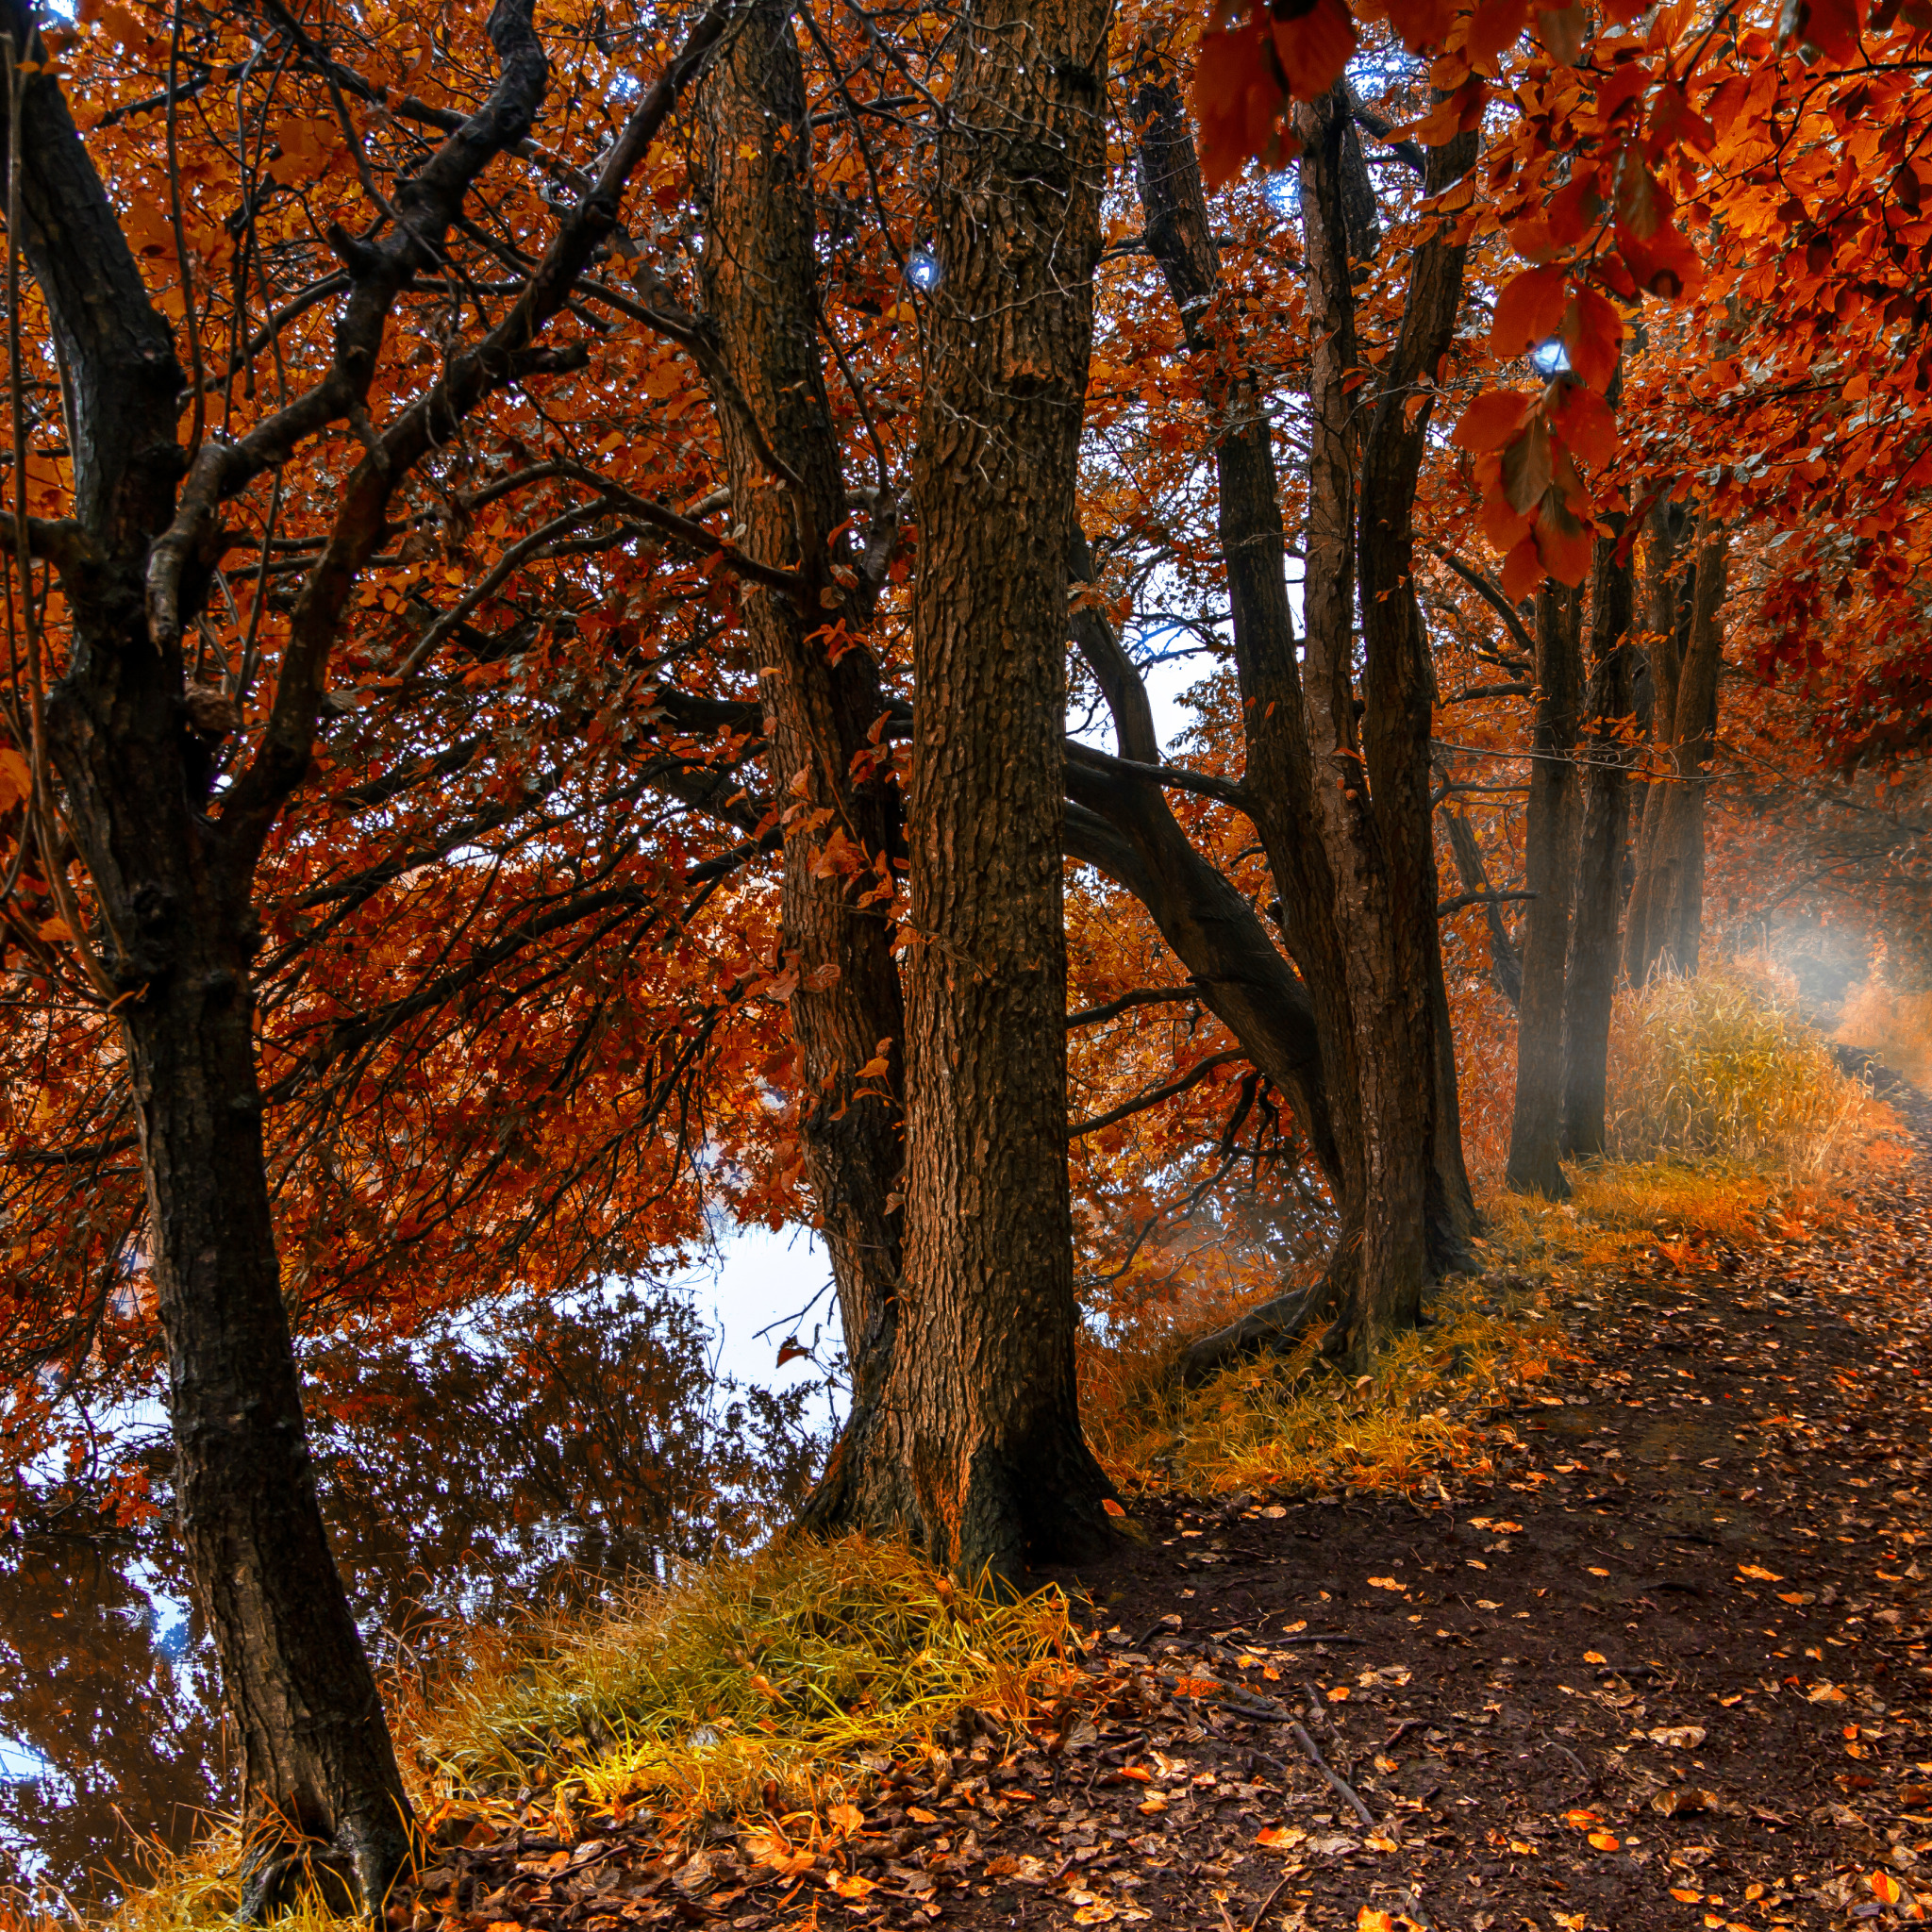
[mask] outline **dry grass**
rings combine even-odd
[[[817,1819],[844,1797],[848,1782],[900,1753],[930,1747],[934,1734],[968,1705],[1017,1724],[1066,1681],[1071,1628],[1065,1597],[1052,1590],[1017,1601],[958,1588],[901,1546],[855,1539],[826,1545],[795,1539],[744,1559],[708,1565],[669,1588],[642,1590],[597,1616],[538,1625],[472,1657],[467,1674],[412,1724],[419,1757],[454,1799],[491,1805],[546,1790],[559,1806],[643,1807],[672,1821],[769,1811]]]
[[[1823,1037],[1774,996],[1765,981],[1737,970],[1713,970],[1693,978],[1664,977],[1639,992],[1620,993],[1611,1041],[1608,1106],[1610,1153],[1623,1161],[1674,1160],[1749,1167],[1796,1181],[1817,1179],[1889,1129],[1892,1116],[1864,1087],[1841,1074]]]
[[[1195,1493],[1244,1490],[1442,1494],[1449,1480],[1490,1473],[1491,1462],[1482,1424],[1486,1413],[1539,1381],[1572,1352],[1560,1327],[1547,1316],[1535,1289],[1471,1279],[1455,1284],[1438,1298],[1428,1329],[1404,1337],[1382,1355],[1372,1376],[1346,1378],[1319,1359],[1319,1336],[1310,1336],[1292,1355],[1233,1364],[1196,1391],[1148,1377],[1134,1391],[1134,1399],[1088,1417],[1088,1433],[1109,1474],[1125,1491],[1171,1487]]]
[[[1892,1069],[1919,1087],[1932,1084],[1932,992],[1900,991],[1874,975],[1851,990],[1844,1000],[1836,1040],[1872,1052],[1883,1065]]]
[[[1291,1355],[1232,1365],[1196,1392],[1176,1390],[1171,1371],[1181,1337],[1133,1338],[1118,1349],[1091,1348],[1083,1369],[1090,1437],[1123,1490],[1323,1491],[1446,1494],[1450,1483],[1489,1474],[1491,1415],[1588,1348],[1587,1331],[1573,1338],[1552,1311],[1555,1304],[1639,1264],[1692,1265],[1697,1249],[1721,1241],[1740,1246],[1818,1224],[1843,1211],[1843,1184],[1854,1174],[1900,1157],[1891,1112],[1841,1073],[1818,1034],[1796,1020],[1764,981],[1738,971],[1715,971],[1697,980],[1666,979],[1619,1000],[1610,1070],[1614,1158],[1572,1170],[1573,1198],[1562,1205],[1489,1191],[1483,1276],[1450,1284],[1433,1307],[1431,1326],[1392,1345],[1368,1378],[1351,1382],[1322,1364],[1315,1337]]]
[[[1020,1600],[958,1588],[900,1546],[854,1539],[827,1545],[797,1540],[695,1571],[669,1587],[637,1588],[612,1607],[475,1637],[462,1666],[430,1693],[404,1692],[391,1706],[421,1825],[431,1831],[452,1820],[507,1827],[541,1804],[572,1837],[590,1814],[648,1812],[675,1836],[733,1819],[806,1850],[844,1834],[841,1807],[892,1759],[923,1753],[969,1707],[1006,1725],[1022,1725],[1060,1696],[1072,1674],[1069,1604],[1056,1589]],[[234,1922],[245,1843],[231,1827],[183,1855],[158,1857],[147,1883],[131,1889],[113,1917],[115,1932],[192,1932]],[[333,1916],[311,1897],[283,1924],[292,1932],[350,1932],[357,1922]]]

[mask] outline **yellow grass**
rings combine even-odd
[[[1850,991],[1841,1008],[1840,1023],[1835,1037],[1841,1042],[1870,1050],[1881,1063],[1921,1088],[1932,1082],[1932,992],[1901,991],[1874,975]]]
[[[1193,1493],[1241,1491],[1443,1493],[1446,1479],[1488,1474],[1491,1463],[1481,1423],[1488,1409],[1540,1383],[1571,1350],[1563,1332],[1541,1307],[1535,1289],[1465,1279],[1438,1297],[1429,1327],[1398,1340],[1378,1360],[1373,1376],[1346,1378],[1318,1359],[1319,1338],[1310,1336],[1290,1357],[1268,1357],[1229,1366],[1198,1391],[1146,1387],[1134,1404],[1089,1416],[1088,1434],[1109,1474],[1126,1491],[1172,1487]]]
[[[766,1810],[815,1818],[844,1796],[848,1782],[899,1753],[930,1747],[935,1733],[969,1706],[1020,1724],[1066,1679],[1071,1628],[1065,1597],[1052,1589],[1019,1601],[958,1588],[900,1545],[856,1539],[826,1544],[794,1539],[743,1559],[712,1563],[668,1588],[642,1589],[596,1616],[538,1625],[473,1658],[469,1673],[415,1723],[417,1751],[454,1798],[490,1805],[543,1790],[563,1808],[642,1806],[675,1820]]]
[[[1612,1036],[1609,1070],[1608,1136],[1612,1157],[1624,1160],[1673,1159],[1747,1166],[1797,1182],[1825,1175],[1858,1154],[1891,1124],[1891,1115],[1864,1086],[1841,1074],[1824,1038],[1774,995],[1765,982],[1739,971],[1719,969],[1690,978],[1664,977],[1639,992],[1620,993]]]
[[[567,1836],[580,1833],[592,1814],[651,1813],[674,1835],[735,1820],[777,1842],[805,1849],[844,1834],[839,1809],[893,1759],[924,1752],[968,1707],[1016,1727],[1057,1700],[1072,1675],[1070,1606],[1057,1589],[1022,1599],[958,1588],[900,1545],[853,1539],[828,1544],[792,1539],[743,1559],[712,1563],[665,1587],[635,1588],[614,1606],[504,1633],[478,1633],[460,1670],[426,1695],[398,1687],[391,1707],[422,1826],[508,1825],[535,1801]],[[157,1857],[150,1883],[131,1890],[112,1919],[118,1932],[189,1932],[233,1920],[245,1845],[232,1827],[183,1855]],[[286,1924],[293,1932],[350,1932],[312,1896]]]
[[[1723,970],[1619,996],[1612,1041],[1609,1107],[1613,1158],[1571,1168],[1572,1200],[1558,1205],[1491,1189],[1484,1200],[1483,1274],[1447,1284],[1431,1309],[1431,1325],[1389,1348],[1371,1377],[1353,1382],[1322,1364],[1315,1337],[1289,1356],[1231,1365],[1197,1392],[1175,1389],[1172,1370],[1181,1337],[1132,1338],[1112,1350],[1090,1345],[1082,1366],[1090,1436],[1123,1490],[1446,1492],[1448,1484],[1490,1473],[1490,1414],[1588,1351],[1588,1325],[1573,1335],[1556,1316],[1555,1305],[1641,1262],[1690,1265],[1697,1248],[1720,1241],[1739,1246],[1819,1224],[1844,1211],[1843,1184],[1857,1172],[1900,1157],[1891,1112],[1840,1071],[1820,1036],[1796,1019],[1761,979]]]

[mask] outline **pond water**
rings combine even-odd
[[[311,1341],[303,1350],[312,1441],[338,1564],[380,1672],[425,1667],[472,1622],[500,1623],[535,1605],[587,1600],[615,1579],[756,1542],[801,1496],[820,1458],[830,1417],[824,1378],[808,1360],[773,1376],[774,1342],[750,1343],[756,1307],[789,1309],[799,1265],[751,1245],[759,1279],[738,1283],[702,1310],[687,1289],[617,1291],[572,1306],[500,1308],[379,1345],[344,1334]],[[130,1528],[114,1524],[84,1487],[50,1486],[0,1541],[0,1883],[96,1911],[141,1876],[147,1851],[183,1846],[239,1796],[209,1643],[196,1615],[164,1512]],[[142,1462],[166,1499],[166,1441],[127,1425],[118,1459]],[[776,1390],[732,1377],[732,1367],[786,1384]]]

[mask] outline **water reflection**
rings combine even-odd
[[[0,1739],[7,1740],[5,1783],[0,1783],[0,1879],[50,1881],[77,1897],[98,1893],[89,1875],[105,1856],[125,1866],[144,1838],[181,1843],[223,1794],[225,1774],[210,1660],[179,1594],[157,1569],[145,1540],[71,1509],[0,1542]]]
[[[592,1595],[608,1579],[754,1542],[801,1497],[823,1448],[806,1421],[823,1409],[822,1384],[801,1384],[778,1394],[714,1380],[708,1330],[682,1292],[627,1291],[566,1306],[513,1305],[434,1324],[406,1339],[339,1333],[305,1346],[313,1440],[333,1541],[354,1605],[382,1669],[421,1669],[469,1620],[496,1620],[530,1604]],[[58,1888],[84,1907],[110,1901],[146,1840],[184,1844],[208,1812],[232,1801],[210,1648],[197,1626],[164,1517],[135,1530],[117,1528],[73,1492],[58,1491],[0,1547],[0,1883]],[[166,1492],[166,1447],[131,1445]]]

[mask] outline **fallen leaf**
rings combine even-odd
[[[1612,1833],[1606,1831],[1595,1831],[1589,1834],[1588,1842],[1595,1849],[1606,1852],[1611,1852],[1619,1849],[1620,1841]]]
[[[1755,1579],[1774,1582],[1784,1580],[1782,1574],[1756,1564],[1740,1564],[1739,1574]]]
[[[857,1874],[828,1874],[827,1886],[841,1897],[851,1899],[861,1899],[878,1888],[876,1882]]]
[[[1255,1842],[1265,1848],[1286,1852],[1296,1849],[1307,1841],[1307,1832],[1296,1827],[1283,1826],[1269,1826],[1257,1833]]]
[[[1706,1728],[1698,1725],[1666,1726],[1653,1727],[1647,1735],[1653,1742],[1671,1749],[1695,1749],[1704,1743],[1707,1734]]]

